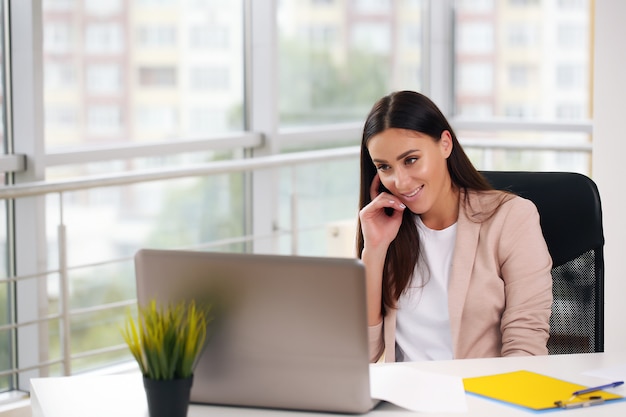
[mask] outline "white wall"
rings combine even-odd
[[[626,55],[624,47],[626,36],[626,26],[623,21],[626,16],[626,0],[595,0],[595,35],[594,114],[593,158],[592,177],[598,186],[602,200],[605,240],[605,351],[626,350],[626,325],[624,319],[626,315],[626,191],[624,191],[624,178],[626,174],[622,169],[626,166]]]

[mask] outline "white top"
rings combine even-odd
[[[396,328],[396,361],[448,360],[453,358],[452,345],[448,305],[448,285],[457,231],[456,223],[443,230],[432,230],[424,225],[420,217],[416,215],[416,223],[419,233],[421,253],[419,262],[415,269],[411,282],[398,301],[398,306]],[[423,281],[427,282],[426,286],[420,287]]]

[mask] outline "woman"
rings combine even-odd
[[[551,259],[540,227],[538,212],[532,202],[514,195],[494,190],[473,166],[461,147],[450,125],[435,104],[425,96],[412,91],[399,91],[382,98],[373,107],[365,123],[361,147],[361,188],[357,251],[366,269],[371,361],[378,361],[383,354],[387,362],[546,354],[552,299]]]

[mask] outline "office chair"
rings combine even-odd
[[[554,299],[550,324],[550,335],[548,346],[549,354],[603,352],[604,348],[603,308],[604,304],[604,267],[603,248],[604,242],[601,203],[597,185],[589,178],[581,174],[564,172],[481,171],[485,178],[497,189],[506,190],[533,201],[537,207],[544,237],[553,260],[552,274]]]

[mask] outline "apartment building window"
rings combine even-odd
[[[196,136],[204,134],[207,132],[215,132],[217,133],[229,131],[228,118],[228,114],[223,109],[218,107],[198,106],[193,106],[189,111],[189,120],[188,133],[192,136]]]
[[[414,23],[416,24],[408,24],[404,25],[402,29],[404,45],[408,47],[416,48],[420,48],[422,46],[423,38],[423,29],[420,24]]]
[[[456,0],[455,4],[456,4],[457,9],[466,12],[476,13],[480,13],[491,12],[494,7],[494,0]]]
[[[475,22],[477,23],[468,23],[464,24],[458,28],[457,43],[457,51],[460,53],[485,54],[493,52],[494,46],[494,38],[493,25],[489,23]]]
[[[105,1],[99,0],[85,0],[85,10],[87,14],[94,16],[104,17],[116,14],[122,12],[122,0],[109,0]]]
[[[528,119],[534,117],[536,117],[537,113],[532,107],[525,104],[519,103],[510,103],[505,105],[504,115],[507,117],[521,119]]]
[[[198,67],[190,69],[190,80],[189,85],[192,90],[209,91],[227,91],[230,84],[230,78],[228,68],[212,67]]]
[[[159,7],[168,6],[173,6],[180,0],[136,0],[138,5],[143,6],[161,6]]]
[[[42,2],[42,7],[44,11],[55,11],[74,10],[78,0],[46,0]]]
[[[309,28],[309,36],[312,47],[319,47],[317,48],[325,47],[327,48],[332,46],[337,40],[337,32],[336,27],[331,26],[327,25],[314,25]]]
[[[177,72],[175,67],[139,67],[139,85],[145,87],[174,87],[177,82],[176,78]]]
[[[354,5],[353,10],[359,13],[367,14],[372,13],[389,13],[391,10],[391,0],[352,0]]]
[[[556,84],[559,89],[565,90],[583,87],[585,84],[585,72],[583,67],[574,63],[563,63],[556,66]]]
[[[140,128],[148,130],[163,130],[171,134],[178,131],[177,110],[170,105],[166,104],[164,105],[143,105],[138,108],[137,115],[137,121]]]
[[[92,64],[87,67],[86,71],[87,87],[87,91],[93,94],[113,94],[120,93],[122,86],[122,74],[121,67],[116,63],[105,64]]]
[[[229,29],[223,26],[204,23],[202,24],[196,24],[189,29],[190,46],[195,49],[203,49],[228,50],[230,42]]]
[[[588,40],[585,35],[586,31],[580,24],[566,23],[560,23],[557,29],[557,43],[560,49],[561,48],[571,49],[579,51],[581,47],[587,44]]]
[[[121,108],[116,105],[106,105],[91,105],[87,110],[87,127],[90,133],[98,135],[114,135],[119,134],[122,126],[122,115]]]
[[[98,54],[113,54],[122,52],[125,47],[124,34],[122,27],[117,23],[90,23],[85,30],[85,50],[87,53]]]
[[[540,1],[541,0],[509,0],[509,4],[514,7],[524,7],[535,6],[539,5]]]
[[[474,62],[465,64],[458,70],[458,94],[461,95],[473,94],[480,95],[489,95],[493,93],[494,89],[493,81],[494,77],[492,64],[489,62]]]
[[[44,42],[43,46],[45,52],[60,54],[69,52],[73,49],[74,35],[74,28],[67,23],[63,22],[49,22],[44,29]]]
[[[66,89],[76,87],[78,80],[77,70],[74,64],[68,60],[54,60],[50,59],[46,67],[46,70],[44,74],[44,80],[46,88],[55,89]]]
[[[45,114],[45,123],[48,128],[55,129],[69,129],[77,127],[79,120],[78,113],[78,109],[71,105],[58,105],[53,108],[46,111]]]
[[[391,48],[392,34],[388,24],[378,23],[366,23],[364,22],[355,24],[351,32],[351,40],[352,44],[356,49],[365,50],[375,53],[386,53]]]
[[[526,88],[530,86],[531,82],[531,77],[532,69],[524,64],[514,64],[509,67],[509,74],[508,78],[510,87],[517,88]]]
[[[511,47],[517,47],[521,48],[528,47],[533,47],[537,45],[538,39],[537,28],[535,25],[526,23],[512,23],[506,27],[508,45]]]
[[[562,103],[557,105],[555,113],[556,118],[562,120],[579,120],[585,117],[584,110],[584,104],[578,103],[566,102],[568,103]]]
[[[139,47],[148,48],[157,48],[172,47],[176,46],[177,40],[177,28],[169,25],[142,25],[137,30],[137,43]]]
[[[423,82],[423,78],[422,69],[420,65],[416,64],[406,64],[403,68],[403,73],[402,82],[407,85],[415,85],[417,91],[421,91],[423,88],[421,87]]]
[[[590,0],[558,0],[558,7],[564,10],[585,10],[588,5],[588,1]]]

